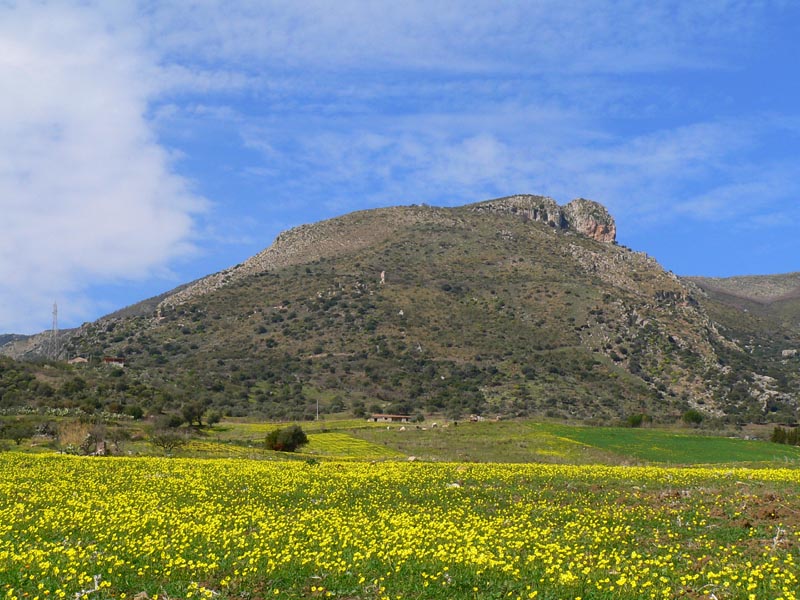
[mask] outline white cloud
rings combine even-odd
[[[193,214],[204,206],[185,180],[174,174],[169,154],[159,146],[144,115],[155,92],[158,71],[132,31],[114,28],[100,13],[79,5],[23,3],[0,8],[0,169],[0,221],[3,231],[0,241],[0,331],[31,331],[47,327],[50,306],[56,297],[73,317],[91,312],[81,292],[94,283],[147,277],[167,267],[174,259],[192,251]]]
[[[626,1],[612,6],[602,1],[564,2],[560,0],[498,2],[490,0],[455,1],[451,0],[411,0],[404,2],[349,0],[270,1],[248,1],[196,0],[192,2],[149,4],[145,12],[153,41],[165,53],[187,60],[211,63],[267,60],[276,68],[361,68],[378,66],[459,71],[592,72],[625,72],[707,65],[714,60],[714,49],[720,37],[735,35],[743,38],[758,25],[765,9],[752,3],[724,0],[690,3]]]
[[[733,68],[773,8],[737,0],[710,0],[698,3],[577,1],[411,0],[404,2],[348,0],[245,0],[16,2],[0,2],[0,225],[0,331],[40,329],[47,321],[52,299],[68,297],[75,313],[96,316],[86,286],[162,273],[190,251],[197,229],[208,239],[247,239],[264,218],[247,227],[233,208],[215,215],[215,227],[194,224],[203,203],[187,180],[176,175],[175,157],[196,151],[203,165],[222,139],[230,153],[218,156],[232,178],[214,184],[235,205],[244,184],[265,190],[260,207],[296,210],[322,204],[329,212],[404,202],[456,203],[516,192],[547,193],[563,201],[579,195],[596,198],[631,220],[733,218],[755,212],[742,196],[758,196],[762,207],[797,196],[790,169],[770,168],[770,159],[750,155],[766,137],[798,125],[780,114],[759,124],[709,117],[714,98],[673,87],[664,73]],[[167,150],[155,132],[181,148]],[[766,221],[775,211],[762,209],[755,217]]]
[[[412,119],[373,119],[366,128],[353,127],[354,118],[321,119],[302,129],[293,121],[282,124],[271,122],[245,129],[248,147],[261,151],[267,168],[250,170],[270,184],[277,196],[295,196],[300,188],[308,198],[323,198],[326,206],[338,212],[364,207],[409,202],[458,203],[518,192],[545,193],[563,202],[582,195],[602,201],[630,228],[679,220],[731,222],[746,218],[754,223],[777,208],[790,205],[798,190],[791,165],[780,165],[768,158],[753,158],[772,136],[788,135],[778,119],[726,120],[696,123],[628,137],[599,132],[575,115],[546,108],[539,115],[535,107],[488,107],[486,115],[417,115]]]

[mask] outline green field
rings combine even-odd
[[[800,448],[758,440],[733,437],[687,428],[647,428],[595,427],[526,420],[467,422],[429,421],[417,424],[379,424],[360,419],[325,420],[299,423],[311,442],[296,453],[277,453],[265,449],[264,440],[268,432],[288,424],[228,419],[210,427],[194,428],[181,427],[173,431],[186,436],[186,442],[167,453],[176,456],[203,458],[242,458],[278,460],[316,459],[321,460],[402,460],[412,457],[426,461],[638,465],[689,465],[800,466]],[[128,421],[104,425],[105,435],[120,440],[113,445],[114,454],[132,456],[164,455],[165,451],[151,444],[148,426],[139,422]],[[0,448],[29,452],[48,452],[64,450],[66,441],[34,437],[17,445],[9,440],[0,440]],[[91,426],[63,419],[56,424],[63,430],[78,429],[72,436],[79,441],[91,431]],[[759,435],[769,435],[769,428],[758,430]]]
[[[399,427],[350,429],[351,435],[427,460],[495,462],[535,462],[581,464],[666,464],[683,465],[747,463],[752,464],[800,466],[800,448],[760,441],[698,434],[687,430],[645,429],[610,427],[585,427],[527,421],[462,423],[457,426],[417,429],[413,426],[402,432]]]

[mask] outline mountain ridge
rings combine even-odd
[[[128,363],[124,377],[137,385],[154,388],[147,403],[166,408],[191,396],[224,411],[278,418],[301,418],[319,400],[324,410],[363,409],[492,413],[508,415],[546,414],[593,419],[623,418],[638,411],[673,420],[690,407],[730,419],[760,419],[792,413],[798,404],[793,376],[779,358],[782,347],[751,353],[737,330],[740,320],[724,305],[711,304],[702,286],[666,271],[651,257],[615,244],[616,224],[603,206],[581,198],[562,207],[545,196],[517,195],[451,208],[417,205],[360,211],[282,232],[272,245],[244,262],[84,326],[60,343],[65,352],[89,357],[124,356]],[[124,389],[99,402],[131,402]]]
[[[389,229],[365,230],[359,227],[359,217],[378,212],[389,214],[399,225],[424,221],[455,224],[447,209],[425,205],[412,205],[363,210],[311,224],[303,224],[280,233],[269,247],[240,264],[199,279],[176,293],[168,292],[159,305],[175,305],[195,296],[220,287],[247,275],[292,265],[302,261],[317,260],[345,249],[354,250],[375,242],[391,234]],[[465,208],[477,211],[507,212],[528,220],[545,223],[558,230],[572,230],[600,241],[614,241],[616,234],[614,219],[600,203],[581,198],[561,207],[550,197],[525,194],[519,194],[466,205]],[[351,226],[332,234],[332,230],[345,221]],[[348,236],[347,244],[340,238]]]

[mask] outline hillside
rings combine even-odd
[[[789,335],[796,336],[800,335],[800,272],[780,275],[742,276],[723,278],[690,277],[686,279],[703,289],[710,299],[736,309],[741,313],[754,315],[787,331]]]
[[[193,399],[233,414],[291,419],[327,412],[444,412],[454,417],[473,414],[520,416],[534,414],[602,421],[644,412],[658,419],[675,420],[690,407],[735,420],[791,419],[796,408],[795,381],[778,363],[758,360],[711,318],[703,291],[663,270],[652,258],[614,244],[615,222],[600,204],[581,199],[560,208],[552,199],[536,196],[514,196],[456,208],[409,206],[362,211],[283,232],[269,248],[241,264],[80,328],[62,341],[63,356],[122,356],[128,361],[124,371],[114,371],[114,385],[100,397],[87,385],[83,398],[71,398],[68,403],[93,403],[119,412],[137,403],[149,411],[173,407]],[[106,376],[102,367],[92,364],[82,368],[101,380]],[[27,355],[36,355],[36,345],[27,344]],[[13,355],[13,343],[1,350]]]
[[[28,336],[21,335],[17,334],[2,334],[0,337],[0,347],[4,346],[4,345],[13,343],[21,341],[27,338]]]
[[[787,300],[800,298],[800,272],[787,274],[744,276],[736,276],[724,278],[700,277],[691,277],[687,278],[707,290],[733,297],[739,298],[742,300],[766,305]]]

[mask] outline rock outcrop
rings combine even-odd
[[[543,222],[557,229],[566,229],[566,223],[562,209],[552,198],[542,196],[522,194],[505,197],[478,203],[471,206],[472,210],[507,213],[511,213],[532,221]]]
[[[557,229],[572,231],[604,243],[613,243],[616,238],[616,226],[613,218],[604,206],[594,201],[581,198],[572,201],[563,207],[559,206],[552,198],[533,195],[514,195],[471,205],[474,211],[508,212],[533,221],[543,222]]]
[[[562,211],[569,228],[583,235],[604,243],[614,243],[616,236],[616,226],[614,220],[605,207],[594,201],[581,198],[572,201],[563,207]]]

